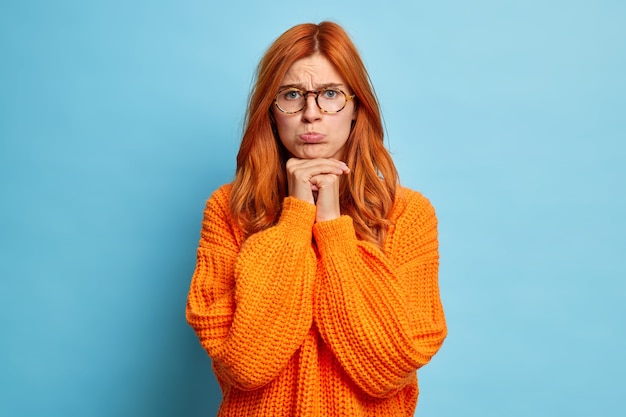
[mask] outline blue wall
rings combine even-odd
[[[438,357],[420,373],[422,393],[417,416],[622,416],[625,366],[626,272],[626,112],[625,3],[620,1],[410,1],[391,7],[380,1],[258,3],[195,1],[57,1],[11,0],[0,3],[0,326],[0,416],[207,416],[215,412],[220,396],[207,357],[184,318],[185,298],[193,268],[203,205],[213,189],[232,178],[246,98],[256,63],[272,40],[295,23],[332,19],[344,25],[362,52],[383,106],[389,142],[405,185],[424,191],[439,210],[442,260],[441,285],[451,333]]]

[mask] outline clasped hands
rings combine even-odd
[[[287,161],[286,167],[288,182],[288,192],[290,196],[316,205],[316,222],[329,221],[341,216],[339,192],[340,177],[351,172],[344,162],[331,158],[304,159],[292,158]]]

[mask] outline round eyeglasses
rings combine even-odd
[[[299,89],[294,87],[290,87],[282,90],[275,96],[274,102],[277,108],[282,112],[288,114],[294,114],[300,112],[305,108],[307,98],[309,94],[314,94],[316,103],[321,112],[329,114],[340,112],[346,106],[347,102],[355,98],[355,95],[347,95],[342,90],[333,87],[329,88],[325,88],[317,91],[308,91]]]

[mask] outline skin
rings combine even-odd
[[[316,205],[316,222],[337,219],[341,214],[340,210],[339,187],[340,177],[351,172],[342,160],[344,148],[350,133],[352,121],[356,118],[355,100],[348,101],[345,108],[338,113],[330,114],[323,113],[316,105],[314,94],[308,94],[305,107],[301,112],[294,114],[286,114],[274,107],[273,111],[279,138],[292,157],[286,163],[289,195]],[[294,86],[309,91],[316,91],[323,87],[331,84],[343,90],[347,94],[352,94],[344,80],[332,64],[319,53],[297,61],[289,69],[281,81],[281,86]]]

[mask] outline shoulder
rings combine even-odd
[[[204,212],[204,221],[203,221],[205,228],[211,222],[226,222],[231,224],[234,223],[230,211],[230,197],[232,188],[232,184],[225,184],[216,189],[206,201]]]
[[[438,235],[438,222],[434,208],[429,199],[419,192],[405,187],[399,187],[397,191],[391,218],[391,223],[388,236],[387,249],[392,257],[405,259],[406,256],[413,257],[422,255],[425,248],[436,248]]]
[[[206,207],[205,211],[212,209],[222,211],[224,210],[229,211],[229,205],[230,197],[232,189],[232,184],[228,183],[221,186],[214,191],[211,195],[206,202]]]
[[[243,235],[232,215],[230,209],[230,197],[232,189],[232,184],[225,184],[216,189],[208,199],[205,206],[202,227],[202,233],[203,237],[209,240],[218,235],[222,237],[221,243],[227,239],[234,239],[239,245],[243,240]]]
[[[409,221],[413,222],[419,220],[423,221],[428,219],[436,221],[435,209],[428,198],[418,191],[407,188],[408,187],[399,186],[397,192],[391,218],[392,222],[396,223],[404,221]]]

